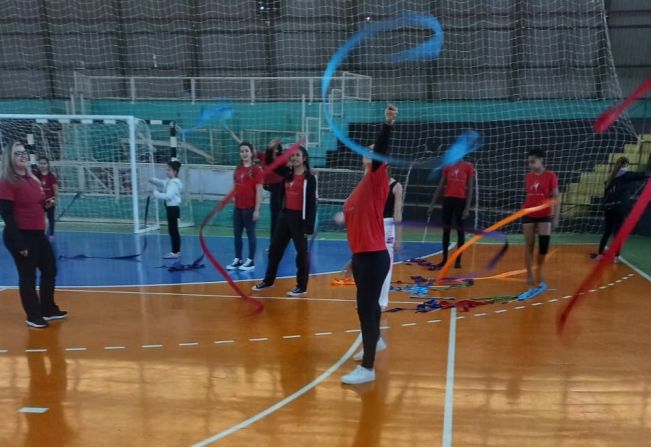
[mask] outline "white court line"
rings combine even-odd
[[[337,362],[332,365],[323,373],[315,379],[297,391],[259,413],[235,425],[230,428],[211,437],[195,443],[192,447],[203,447],[209,445],[234,433],[262,419],[278,410],[297,399],[309,391],[313,389],[329,377],[341,367],[344,363],[348,361],[361,344],[361,335],[359,335],[347,351]]]
[[[637,273],[648,281],[651,282],[651,276],[647,274],[630,262],[623,258],[621,258],[624,264],[626,265]]]
[[[57,292],[65,292],[86,293],[99,294],[97,293],[112,294],[141,295],[152,295],[177,297],[181,296],[192,297],[223,298],[223,299],[240,298],[240,295],[222,294],[179,293],[172,292],[138,291],[108,290],[95,290],[79,289],[57,288]],[[259,296],[251,294],[251,297],[261,300],[277,300],[300,301],[325,301],[332,302],[355,303],[355,299],[327,298],[293,297],[279,296],[280,297]],[[413,301],[391,301],[392,304],[413,304]]]
[[[108,289],[113,288],[124,288],[139,287],[143,288],[150,287],[158,287],[162,286],[179,285],[174,283],[161,283],[159,284],[131,284],[109,285],[100,285],[68,286],[66,287],[72,287],[78,290],[94,290],[98,288],[104,288]],[[217,281],[207,281],[182,283],[181,285],[198,285],[221,284],[225,284],[228,282],[224,280],[219,280]],[[263,278],[245,278],[247,279],[232,278],[236,283],[245,282],[253,282],[261,280]],[[342,273],[339,269],[335,271],[329,271],[310,274],[310,276],[319,276]],[[423,255],[417,258],[428,258],[442,253],[442,249],[435,252]],[[229,236],[208,236],[208,238],[216,238],[229,239]],[[289,279],[295,276],[280,276],[276,279]],[[1,287],[5,287],[9,289],[17,289],[17,286],[8,286],[2,285]],[[402,264],[409,261],[400,261],[392,263],[393,265]],[[330,241],[335,240],[345,241],[347,239],[326,239]],[[101,232],[104,233],[123,234],[125,233],[113,232]],[[84,233],[88,234],[90,232],[77,232],[71,231],[71,233]],[[199,238],[195,234],[190,237]],[[418,242],[416,241],[404,241],[407,242]],[[426,242],[430,243],[434,242]]]
[[[456,339],[456,316],[457,312],[455,307],[452,306],[450,316],[449,343],[448,344],[448,358],[446,378],[446,388],[444,414],[442,447],[450,447],[452,443],[453,410],[454,400],[454,379],[455,361]]]

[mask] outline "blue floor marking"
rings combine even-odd
[[[224,281],[217,271],[205,260],[206,268],[181,272],[169,272],[160,266],[171,265],[172,261],[161,259],[169,250],[169,239],[167,235],[150,234],[145,236],[118,233],[58,232],[53,244],[56,255],[74,256],[80,254],[91,256],[120,256],[139,252],[142,247],[142,237],[148,237],[148,247],[143,256],[137,259],[123,260],[88,259],[80,260],[58,259],[57,287],[137,286],[142,285],[201,283]],[[339,272],[351,255],[346,240],[315,240],[313,247],[311,273]],[[233,278],[237,280],[257,280],[263,277],[266,270],[268,239],[258,238],[255,270],[248,272],[233,272]],[[208,237],[206,242],[220,263],[225,266],[231,262],[234,256],[233,237]],[[0,243],[0,287],[16,287],[18,281],[14,263],[4,245]],[[397,261],[430,254],[440,250],[441,243],[403,242],[402,252]],[[182,263],[190,263],[202,253],[197,236],[182,236]],[[294,247],[290,242],[278,272],[279,277],[293,276],[296,272]],[[248,251],[248,241],[244,238],[244,256]]]

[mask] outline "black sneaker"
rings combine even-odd
[[[230,271],[238,269],[239,267],[243,265],[242,261],[238,258],[235,258],[232,263],[227,266],[226,269]]]
[[[67,318],[68,311],[64,311],[58,310],[46,316],[43,316],[43,319],[46,321],[56,320],[63,319]]]
[[[264,281],[263,281],[252,287],[252,290],[257,292],[258,291],[269,288],[273,286],[273,283],[268,283]]]
[[[288,292],[287,295],[293,297],[301,297],[306,295],[306,290],[298,287],[295,287],[295,288]]]
[[[44,328],[49,326],[49,323],[43,318],[39,317],[37,318],[29,318],[24,322],[29,326],[35,328]]]

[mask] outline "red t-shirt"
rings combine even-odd
[[[0,199],[14,202],[14,219],[19,230],[45,230],[45,213],[44,208],[45,194],[39,182],[31,177],[23,177],[15,183],[10,183],[6,181],[0,181]]]
[[[353,254],[367,252],[374,252],[386,250],[383,213],[389,190],[389,179],[387,164],[382,164],[375,172],[369,171],[353,191],[344,204],[344,212],[347,229],[349,246]]]
[[[256,166],[245,167],[241,165],[234,170],[235,194],[235,206],[240,209],[245,209],[254,208],[256,203],[256,193],[257,185],[261,185],[263,180],[262,171],[260,167]]]
[[[40,181],[43,189],[45,193],[46,200],[54,197],[54,185],[57,185],[58,183],[57,177],[51,172],[44,176],[40,171],[35,173],[35,175]]]
[[[556,174],[546,169],[542,174],[538,175],[532,172],[528,173],[525,180],[527,194],[523,207],[528,208],[541,205],[547,200],[551,198],[553,189],[558,188],[558,180]],[[548,217],[552,215],[552,207],[542,210],[528,215],[535,218]]]
[[[297,211],[303,211],[304,193],[304,184],[305,180],[304,175],[298,175],[294,174],[291,181],[286,181],[284,185],[285,189],[285,209]]]
[[[468,180],[475,175],[473,164],[463,161],[444,168],[443,173],[446,179],[445,184],[444,197],[463,198],[467,198],[467,190]]]

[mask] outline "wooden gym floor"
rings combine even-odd
[[[265,312],[250,317],[249,308],[224,284],[184,285],[103,289],[60,289],[57,294],[60,305],[71,313],[70,319],[43,330],[27,329],[15,289],[0,292],[0,446],[177,446],[204,445],[245,446],[419,446],[440,445],[475,446],[647,446],[651,437],[651,282],[626,265],[614,265],[572,316],[572,337],[558,338],[555,326],[556,314],[591,266],[587,246],[561,246],[548,261],[546,278],[551,290],[527,302],[487,305],[464,312],[441,310],[423,314],[408,310],[382,316],[388,349],[377,356],[377,382],[356,387],[340,385],[340,376],[356,365],[349,357],[359,346],[353,286],[331,286],[332,275],[312,276],[307,299],[288,299],[283,295],[295,284],[283,279],[264,295]],[[478,281],[474,286],[435,294],[463,299],[520,293],[526,289],[522,274]],[[464,258],[465,270],[480,270],[496,247],[477,245]],[[521,246],[514,246],[492,274],[521,269]],[[421,267],[400,265],[395,268],[394,280],[430,274]],[[391,307],[414,307],[418,302],[402,292],[392,292]]]

